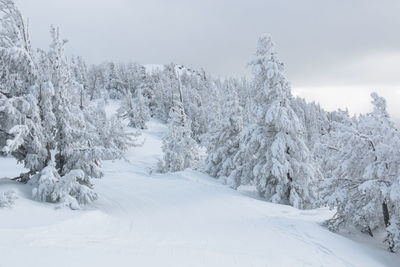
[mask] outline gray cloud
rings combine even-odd
[[[271,33],[277,43],[280,56],[287,66],[287,74],[294,87],[309,88],[316,90],[330,90],[326,88],[350,86],[367,86],[365,91],[356,89],[362,94],[368,94],[372,87],[396,88],[395,85],[400,85],[400,76],[396,73],[399,68],[400,50],[400,17],[397,13],[400,9],[400,1],[328,0],[262,0],[233,1],[223,0],[185,1],[181,0],[36,0],[16,0],[25,15],[29,17],[34,46],[46,47],[49,41],[48,30],[50,23],[59,26],[64,34],[70,41],[68,48],[69,53],[81,55],[90,62],[97,63],[106,60],[129,61],[133,60],[142,63],[167,63],[171,61],[187,65],[194,68],[203,68],[213,74],[224,76],[240,76],[249,74],[246,64],[252,57],[258,35],[264,32]],[[390,96],[389,89],[385,89],[385,94]],[[325,95],[319,91],[316,95]]]

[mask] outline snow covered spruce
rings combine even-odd
[[[198,159],[198,148],[195,140],[191,136],[191,122],[187,117],[183,105],[183,97],[181,85],[178,75],[175,75],[177,87],[171,88],[172,92],[172,105],[169,113],[168,128],[168,133],[164,136],[162,149],[164,153],[164,157],[162,161],[159,162],[159,172],[172,172],[181,171],[187,168],[192,167],[194,162]]]
[[[383,98],[374,93],[372,94],[374,109],[371,113],[354,118],[336,126],[330,134],[329,142],[333,143],[329,147],[330,156],[329,160],[336,163],[335,167],[326,175],[326,179],[322,184],[322,201],[337,210],[335,216],[327,222],[328,227],[335,231],[347,226],[353,226],[373,236],[373,232],[385,229],[387,233],[387,240],[390,251],[394,252],[400,250],[400,223],[399,201],[400,197],[400,135],[386,111],[386,103]]]
[[[313,206],[315,198],[316,183],[319,173],[311,162],[312,156],[305,142],[306,134],[305,127],[292,108],[292,98],[289,85],[282,73],[283,65],[278,59],[270,36],[266,35],[259,39],[255,60],[251,63],[255,77],[253,83],[255,96],[251,111],[255,120],[243,129],[237,151],[233,156],[233,170],[230,175],[231,184],[236,188],[243,184],[255,183],[259,193],[268,200],[276,203],[289,204],[299,208],[309,208]]]
[[[11,0],[1,0],[0,4],[1,20],[0,37],[0,140],[2,153],[12,155],[30,171],[14,178],[21,182],[33,184],[33,198],[42,201],[56,202],[77,209],[79,205],[89,203],[96,199],[96,194],[92,189],[91,178],[98,178],[102,176],[100,160],[121,157],[124,149],[134,142],[134,138],[128,134],[110,136],[112,128],[107,126],[112,122],[105,117],[105,113],[98,112],[100,107],[94,102],[89,102],[84,88],[84,69],[75,69],[75,76],[72,68],[64,55],[64,48],[66,41],[62,40],[58,29],[51,27],[51,43],[48,51],[32,51],[26,26],[19,11]]]
[[[142,129],[146,129],[146,122],[148,122],[150,118],[149,99],[145,98],[145,93],[147,89],[146,84],[146,79],[145,68],[137,64],[129,64],[127,68],[128,72],[128,77],[126,83],[125,93],[121,108],[118,111],[120,117],[124,118],[129,120],[129,126]]]
[[[384,235],[388,249],[392,252],[400,251],[400,132],[387,114],[385,99],[372,93],[373,112],[352,117],[345,110],[327,112],[316,103],[310,103],[292,95],[290,86],[284,75],[284,66],[278,57],[270,35],[262,35],[258,41],[255,58],[250,64],[253,75],[252,79],[216,79],[202,71],[196,71],[174,63],[150,68],[136,63],[123,64],[112,62],[88,66],[81,57],[66,58],[64,51],[66,41],[62,39],[58,28],[50,27],[51,41],[48,49],[32,51],[28,30],[21,14],[12,0],[0,0],[0,156],[15,157],[28,171],[13,180],[32,185],[32,199],[54,203],[76,209],[95,200],[97,196],[91,179],[103,177],[102,161],[121,158],[128,148],[135,145],[136,129],[145,130],[151,118],[168,125],[162,144],[163,157],[158,166],[160,172],[175,172],[190,168],[195,168],[221,180],[234,189],[244,186],[253,186],[261,198],[271,202],[290,205],[302,209],[328,206],[335,211],[335,216],[325,223],[330,230],[355,229],[375,237]],[[13,192],[1,192],[0,207],[11,207],[16,200]],[[107,115],[104,108],[110,102],[119,104],[115,116]]]

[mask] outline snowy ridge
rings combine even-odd
[[[165,125],[151,120],[141,138],[146,140],[143,147],[130,149],[126,156],[128,160],[108,161],[104,163],[105,177],[94,182],[100,199],[85,210],[73,211],[66,209],[54,210],[51,204],[30,201],[29,187],[1,179],[1,189],[16,188],[18,198],[13,210],[4,209],[0,211],[0,227],[1,267],[24,266],[50,266],[57,262],[57,266],[219,266],[398,266],[399,256],[390,254],[374,245],[366,246],[329,231],[319,224],[331,216],[331,212],[325,209],[302,211],[288,206],[278,205],[255,199],[226,187],[216,180],[204,174],[191,170],[170,174],[151,173],[161,155],[161,138],[166,129]],[[2,166],[11,164],[8,160],[0,159]]]

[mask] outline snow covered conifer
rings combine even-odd
[[[53,158],[46,167],[39,173],[33,177],[32,182],[37,185],[32,192],[34,199],[47,202],[58,203],[63,206],[69,207],[72,209],[80,209],[80,204],[88,204],[97,198],[97,194],[90,188],[86,186],[82,186],[79,182],[85,179],[85,175],[83,171],[78,169],[70,171],[65,176],[60,176],[55,166]]]
[[[165,65],[164,70],[158,73],[159,77],[156,84],[155,93],[154,91],[155,97],[155,101],[157,104],[154,111],[154,117],[155,117],[166,122],[168,121],[170,111],[174,103],[174,96],[179,89],[179,80],[175,68],[175,64],[171,63],[170,65]]]
[[[143,94],[142,88],[138,88],[135,92],[133,96],[129,90],[127,92],[124,97],[121,107],[118,111],[120,117],[130,120],[129,121],[128,126],[141,129],[147,129],[146,122],[150,121],[150,112],[148,104]]]
[[[124,86],[121,80],[121,68],[118,68],[118,67],[115,63],[111,62],[106,65],[105,82],[105,86],[109,96],[112,99],[119,99],[123,96],[124,90]]]
[[[400,189],[399,185],[400,169],[400,137],[386,110],[386,101],[374,92],[372,95],[374,108],[372,112],[365,115],[361,115],[353,126],[341,127],[335,133],[337,142],[336,159],[336,167],[323,184],[323,196],[326,204],[337,209],[334,217],[327,222],[330,229],[336,231],[347,226],[353,226],[373,236],[375,230],[386,230],[389,249],[393,252],[399,249],[399,219]]]
[[[0,153],[12,155],[30,171],[16,179],[21,182],[28,182],[34,187],[33,194],[34,198],[41,201],[58,202],[75,209],[96,199],[96,194],[92,189],[91,178],[102,177],[101,160],[119,158],[127,147],[135,144],[135,134],[127,133],[118,120],[107,120],[104,111],[100,112],[85,96],[87,89],[86,67],[82,59],[73,60],[72,68],[68,63],[64,53],[65,40],[61,40],[58,29],[51,28],[52,41],[48,53],[40,50],[36,54],[32,53],[29,40],[29,35],[21,14],[12,0],[0,0]]]
[[[43,162],[46,157],[46,151],[42,145],[43,133],[41,126],[38,105],[38,85],[37,72],[30,44],[28,30],[23,19],[13,0],[1,0],[0,3],[0,149],[1,153],[11,154],[18,160],[24,163],[25,167],[29,169],[29,174],[21,176],[20,180],[25,182],[29,179],[29,175],[42,168]]]
[[[182,91],[185,99],[184,106],[185,112],[187,116],[191,121],[191,129],[193,138],[198,142],[201,142],[202,137],[207,131],[209,126],[207,122],[207,103],[211,102],[214,99],[207,95],[207,89],[208,84],[205,80],[206,78],[202,76],[197,72],[190,70],[183,69],[183,66],[177,67],[177,71],[180,71],[178,78],[182,87]],[[216,95],[212,95],[212,97],[216,97]]]
[[[242,116],[242,110],[239,103],[237,92],[229,85],[231,84],[227,82],[225,94],[227,97],[226,101],[223,107],[224,112],[226,115],[222,120],[218,128],[214,130],[214,133],[211,133],[211,146],[208,150],[208,156],[206,160],[206,170],[212,177],[228,177],[234,169],[234,164],[233,159],[239,148],[240,138],[240,134],[243,125]]]
[[[79,204],[86,204],[96,199],[97,195],[92,189],[91,178],[102,178],[101,159],[113,159],[121,157],[122,151],[134,141],[133,135],[127,134],[119,125],[107,119],[103,106],[95,106],[84,97],[85,72],[83,63],[75,64],[71,69],[64,54],[65,41],[61,40],[58,29],[51,28],[52,41],[49,52],[41,61],[42,72],[48,75],[48,82],[44,74],[41,90],[45,94],[40,99],[40,105],[43,116],[43,125],[52,142],[47,142],[47,151],[51,161],[47,160],[47,166],[33,178],[31,182],[35,187],[33,194],[37,200],[57,202],[75,209],[79,208]]]
[[[92,101],[97,99],[102,98],[106,99],[106,95],[107,93],[104,85],[105,83],[104,70],[102,65],[98,66],[93,65],[89,67],[87,74],[87,93],[89,96],[89,100]]]
[[[92,105],[89,106],[90,108],[87,115],[87,121],[91,126],[96,133],[95,140],[98,147],[100,151],[104,151],[101,155],[101,160],[107,160],[120,159],[125,151],[130,147],[134,146],[138,146],[136,137],[139,136],[139,133],[127,131],[125,126],[120,119],[115,115],[108,118],[107,117],[104,107],[105,106],[104,101],[99,101],[96,106]]]
[[[181,171],[187,168],[192,167],[194,162],[198,159],[198,149],[197,144],[191,135],[191,129],[190,120],[186,116],[183,106],[182,92],[179,89],[179,95],[174,92],[173,99],[173,105],[169,113],[168,130],[167,134],[164,136],[162,149],[164,153],[163,159],[159,165],[159,172],[172,172]]]
[[[146,124],[150,119],[150,114],[149,101],[152,96],[152,91],[149,85],[146,75],[144,67],[138,64],[129,63],[127,67],[125,81],[126,88],[122,103],[120,108],[118,111],[118,115],[122,118],[129,120],[128,126],[141,129],[147,129]]]
[[[87,68],[85,63],[81,57],[77,57],[77,58],[72,57],[71,62],[71,74],[76,87],[78,88],[79,100],[80,106],[82,110],[85,101],[84,100],[87,90],[88,86],[87,73]]]
[[[42,142],[46,149],[46,159],[44,160],[42,168],[48,165],[48,164],[51,159],[51,151],[55,148],[56,144],[54,140],[54,136],[56,125],[56,118],[54,112],[53,102],[55,95],[55,91],[53,86],[51,74],[51,65],[47,54],[43,51],[39,50],[36,60],[37,61],[39,81],[38,98],[38,104],[40,112],[40,117],[42,126],[43,134],[43,138]]]
[[[259,194],[269,200],[276,203],[289,204],[298,208],[308,208],[313,206],[314,197],[313,185],[317,177],[318,172],[311,163],[311,154],[305,143],[305,131],[304,127],[291,106],[291,97],[290,87],[283,74],[283,65],[278,59],[274,49],[274,43],[269,35],[262,35],[259,40],[255,60],[251,63],[255,77],[253,85],[256,93],[253,113],[256,117],[257,123],[245,129],[242,137],[240,149],[236,156],[236,170],[232,174],[232,181],[236,181],[237,185],[243,182],[250,175],[257,187]]]
[[[51,67],[51,72],[52,82],[54,89],[54,112],[56,119],[56,130],[55,140],[57,144],[56,166],[61,175],[65,175],[71,169],[73,164],[70,160],[73,156],[76,147],[81,138],[82,131],[84,130],[85,125],[83,115],[79,106],[79,95],[72,78],[69,67],[64,52],[64,47],[67,40],[62,40],[58,29],[51,27],[51,33],[52,41],[48,55]]]
[[[95,199],[96,195],[91,188],[90,177],[100,176],[97,156],[94,156],[92,148],[87,148],[90,144],[89,134],[84,115],[79,104],[80,103],[76,83],[72,78],[68,64],[64,54],[64,45],[66,41],[60,40],[60,35],[58,30],[52,27],[51,32],[52,41],[48,55],[48,69],[50,80],[47,87],[51,89],[51,91],[46,92],[53,96],[52,103],[54,103],[52,111],[55,119],[53,131],[50,127],[46,127],[55,135],[51,136],[54,141],[55,154],[44,169],[38,173],[36,177],[30,181],[35,185],[34,196],[37,190],[49,193],[48,197],[36,197],[40,200],[51,200],[55,202],[63,201],[70,198],[75,198],[81,204],[85,204]],[[70,200],[66,201],[71,208],[77,208],[76,204]],[[84,175],[75,175],[77,170],[81,171]],[[42,190],[44,185],[48,189]],[[46,122],[50,118],[44,118]],[[49,175],[57,172],[57,175]],[[60,190],[66,190],[62,194]],[[53,196],[58,194],[58,198]],[[85,197],[81,194],[87,194]]]

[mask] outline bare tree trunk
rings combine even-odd
[[[390,225],[390,217],[388,207],[386,202],[385,200],[382,204],[383,217],[386,228],[387,227]]]

